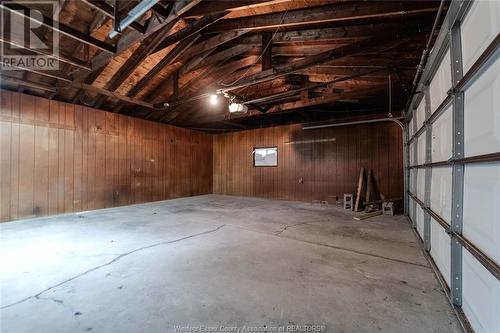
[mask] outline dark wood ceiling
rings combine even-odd
[[[300,122],[309,122],[356,116],[386,115],[389,111],[399,112],[405,105],[420,58],[439,7],[439,1],[357,1],[335,0],[271,0],[265,1],[193,0],[159,1],[114,39],[107,37],[114,26],[115,1],[81,0],[63,0],[59,16],[60,42],[60,71],[28,71],[18,68],[1,73],[2,87],[161,122],[187,127],[218,131],[240,129]],[[228,110],[229,97],[246,105],[249,110],[241,114],[230,114]],[[118,17],[123,18],[139,1],[118,1]],[[210,105],[208,95],[219,92],[219,104]],[[27,55],[38,51],[26,49]],[[10,43],[4,37],[1,43]]]

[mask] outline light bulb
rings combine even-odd
[[[214,94],[211,94],[210,97],[210,104],[215,105],[218,103],[218,96]]]

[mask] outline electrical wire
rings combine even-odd
[[[286,9],[282,16],[281,20],[273,34],[271,38],[255,62],[238,78],[234,81],[230,83],[225,83],[221,81],[220,80],[219,84],[226,87],[231,86],[237,83],[246,76],[249,72],[261,59],[268,48],[271,44],[278,31],[282,24],[288,11],[288,9]]]

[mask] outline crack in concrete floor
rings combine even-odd
[[[249,231],[301,242],[313,245],[325,247],[338,250],[350,252],[362,255],[365,255],[382,259],[431,269],[429,266],[417,263],[414,263],[398,259],[374,254],[353,249],[336,246],[320,242],[314,242],[286,236],[283,236],[282,233],[289,228],[309,224],[309,222],[303,222],[291,225],[286,225],[280,230],[273,233],[269,233],[246,228],[233,224],[223,224],[214,229],[180,238],[170,241],[164,241],[141,247],[125,253],[120,254],[108,262],[94,267],[56,284],[47,288],[36,294],[29,296],[10,304],[0,307],[0,309],[5,309],[17,305],[34,298],[56,301],[48,298],[41,298],[40,296],[48,291],[99,269],[110,265],[131,254],[161,245],[165,245],[181,241],[187,239],[215,232],[219,230],[226,225]]]
[[[285,239],[297,241],[313,245],[315,245],[343,251],[345,251],[377,258],[392,261],[424,268],[431,269],[429,265],[411,262],[403,260],[375,254],[344,247],[336,246],[321,242],[315,242],[292,237],[281,235],[285,230],[291,227],[310,224],[310,222],[305,222],[286,226],[282,230],[272,233],[264,232],[248,228],[245,228],[235,224],[227,223],[225,225],[249,231]]]
[[[344,251],[355,253],[360,255],[364,255],[381,259],[392,261],[424,268],[431,269],[430,265],[421,264],[390,257],[379,255],[350,248],[338,246],[333,245],[321,242],[315,242],[292,237],[282,235],[283,232],[289,228],[298,226],[311,224],[311,222],[304,222],[291,225],[287,225],[279,231],[270,233],[248,228],[243,227],[239,225],[230,223],[226,223],[225,225],[249,231],[285,239],[293,240],[305,243],[329,248]]]
[[[215,232],[216,232],[226,225],[224,224],[213,229],[183,237],[169,241],[164,241],[141,247],[119,255],[110,261],[106,263],[96,266],[74,276],[47,288],[41,291],[36,294],[26,297],[18,301],[8,304],[4,306],[0,307],[0,309],[4,309],[9,308],[22,303],[31,299],[48,299],[39,297],[45,293],[64,284],[104,267],[108,266],[120,260],[125,257],[143,250],[149,249],[157,246],[170,244],[174,243],[195,237],[204,235]],[[55,302],[57,300],[49,299]]]
[[[373,276],[367,276],[366,271],[361,269],[355,269],[360,266],[364,268],[363,264],[371,261],[370,265],[379,265],[386,264],[391,265],[392,261],[397,272],[408,269],[416,273],[426,275],[429,268],[418,260],[414,261],[412,254],[408,257],[404,255],[407,252],[404,252],[402,257],[396,254],[391,256],[391,252],[380,252],[376,251],[377,247],[363,246],[359,249],[354,243],[351,247],[349,243],[344,243],[342,239],[338,242],[337,238],[324,238],[326,232],[330,231],[335,233],[338,230],[329,228],[323,229],[324,222],[330,222],[330,218],[324,220],[321,218],[311,223],[309,216],[298,216],[294,215],[289,219],[270,219],[260,220],[261,215],[260,213],[250,216],[250,221],[254,223],[244,224],[241,223],[241,216],[237,214],[229,214],[218,212],[214,210],[211,220],[198,219],[198,212],[191,218],[190,214],[182,214],[181,218],[182,222],[174,225],[183,224],[187,221],[194,224],[198,230],[208,230],[207,233],[217,231],[208,229],[214,229],[218,224],[220,226],[216,229],[225,228],[212,236],[199,238],[188,242],[188,246],[184,247],[185,242],[180,245],[183,249],[190,249],[193,244],[200,242],[214,242],[225,241],[227,235],[237,235],[237,230],[245,230],[260,234],[282,238],[281,242],[280,239],[247,235],[242,231],[242,236],[244,240],[249,240],[259,239],[266,244],[278,243],[277,248],[281,250],[288,247],[295,248],[303,248],[309,251],[324,253],[321,257],[321,264],[324,265],[323,261],[325,261],[338,255],[344,257],[350,257],[349,261],[345,262],[361,261],[355,265],[353,265],[354,269],[353,273],[357,279],[359,273],[368,278],[373,280]],[[57,282],[64,280],[64,276],[54,280],[50,283],[43,285],[28,293],[27,295],[33,294],[38,291],[42,290],[36,297],[33,295],[30,300],[26,302],[21,306],[11,308],[13,312],[23,309],[27,309],[31,307],[35,313],[37,307],[43,308],[47,311],[55,311],[54,316],[62,319],[61,325],[66,325],[66,332],[73,330],[75,331],[82,331],[99,330],[101,324],[94,321],[87,321],[87,316],[91,314],[91,310],[81,307],[83,317],[75,314],[75,309],[80,310],[81,303],[79,299],[74,299],[72,295],[69,299],[64,293],[64,288],[71,287],[74,283],[75,287],[71,292],[80,291],[79,287],[80,283],[86,283],[88,278],[94,279],[95,273],[81,279],[78,279],[79,276],[89,273],[78,274],[78,270],[68,275],[75,277],[62,282]],[[105,265],[113,265],[96,272],[98,275],[104,271],[112,270],[118,269],[119,266],[126,265],[129,261],[135,260],[145,254],[148,255],[151,251],[146,251],[128,258],[115,265],[111,262],[113,258],[120,256],[121,251],[109,251],[105,254],[110,256],[105,258],[99,250],[98,255],[104,257],[87,266],[96,270],[100,268],[101,264],[107,262]],[[145,243],[144,249],[160,245],[163,243],[168,243],[182,240],[182,238],[177,240],[162,242],[160,241],[165,237],[164,232],[170,234],[171,229],[169,227],[161,229],[161,234],[156,234],[155,239],[148,241],[143,240],[136,245],[128,246],[123,250],[123,255],[128,255],[127,251],[131,249],[130,254],[142,250],[141,246]],[[383,301],[389,304],[389,308],[395,307],[399,312],[398,305],[400,294],[413,296],[414,291],[408,291],[405,286],[402,291],[393,295],[387,300],[386,296]],[[356,291],[353,295],[362,294],[368,292],[373,293],[373,288],[377,291],[379,287],[383,291],[384,289],[378,285],[380,279],[374,282],[371,281],[367,282],[369,286],[369,290]],[[178,246],[173,245],[171,246],[167,246],[155,248],[152,253],[167,251],[167,253]],[[411,318],[418,318],[424,312],[429,310],[429,306],[426,308],[417,308],[417,313]],[[276,314],[280,321],[288,315],[283,316],[283,310]],[[79,256],[78,252],[73,257],[71,254],[67,257],[84,258],[88,256],[85,255]],[[21,299],[26,296],[25,294],[12,299],[12,302]],[[348,328],[349,323],[339,324],[338,327],[333,323],[331,324],[338,328],[347,325]],[[408,283],[405,281],[400,281],[395,277],[394,283]],[[57,285],[42,291],[45,287],[57,283]],[[408,286],[419,291],[422,289],[417,286]],[[161,323],[161,318],[156,319],[155,323]],[[367,307],[367,314],[370,314],[371,308]],[[231,231],[229,227],[233,226],[237,229]],[[347,254],[338,253],[337,250],[343,251]],[[144,219],[140,219],[136,222],[142,223]],[[286,239],[294,241],[287,244]],[[123,297],[123,293],[118,293],[119,297]],[[356,234],[352,236],[355,240],[358,235]],[[415,309],[415,305],[411,304],[409,306]],[[206,311],[204,305],[200,310]],[[392,316],[384,313],[381,314],[384,316]],[[93,217],[88,220],[98,220]],[[339,225],[344,225],[341,219]],[[331,304],[336,305],[334,299]],[[38,303],[38,301],[45,301],[45,303]],[[13,317],[13,324],[15,324],[15,317]],[[139,231],[144,231],[144,228],[140,228]],[[187,237],[193,237],[198,235],[196,234]],[[237,320],[240,314],[236,313]],[[343,321],[344,316],[338,320]],[[39,320],[47,320],[44,318],[39,318]],[[156,213],[160,214],[164,212],[159,211]],[[221,314],[221,318],[224,318],[224,314]],[[148,228],[151,224],[146,223]],[[302,278],[302,272],[299,277],[297,278]],[[391,327],[391,324],[384,328]],[[392,239],[387,239],[387,241],[392,241]],[[93,254],[88,257],[94,257]],[[419,302],[421,303],[425,305],[425,302]],[[366,321],[363,317],[363,323]],[[186,232],[187,235],[192,233]],[[390,282],[384,283],[389,285]],[[127,223],[126,227],[130,226]],[[338,284],[341,285],[341,280]],[[9,315],[12,313],[9,310]],[[180,313],[175,314],[180,316]],[[66,317],[71,315],[71,318]],[[347,218],[341,217],[345,220]],[[222,221],[225,219],[229,221]],[[333,224],[335,227],[337,224]],[[302,247],[300,244],[304,244]],[[56,286],[62,286],[59,288]],[[348,255],[350,253],[353,255]],[[392,331],[397,332],[397,330]]]
[[[10,304],[0,307],[0,309],[5,309],[17,305],[34,298],[50,300],[59,303],[55,300],[47,298],[40,298],[41,295],[48,291],[99,269],[110,265],[131,254],[154,247],[173,243],[199,236],[215,232],[219,230],[226,225],[245,230],[296,241],[318,246],[327,247],[333,249],[350,252],[362,255],[365,255],[391,261],[430,269],[429,265],[425,265],[379,255],[353,249],[328,244],[320,242],[314,242],[287,236],[283,236],[282,233],[288,229],[297,226],[310,224],[310,222],[303,222],[290,225],[285,225],[280,231],[269,233],[242,227],[235,224],[223,224],[214,229],[180,238],[170,241],[164,241],[141,247],[125,253],[120,254],[108,262],[94,267],[56,284],[47,288],[36,294],[29,296]]]
[[[283,232],[289,228],[290,228],[302,225],[310,224],[310,222],[301,222],[303,223],[299,223],[291,225],[286,225],[280,230],[274,233],[274,235],[278,236],[282,234]]]

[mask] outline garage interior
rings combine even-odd
[[[407,1],[293,0],[84,0],[16,1],[1,1],[0,146],[0,332],[500,332],[500,228],[497,206],[500,201],[500,63],[499,58],[500,0]]]

